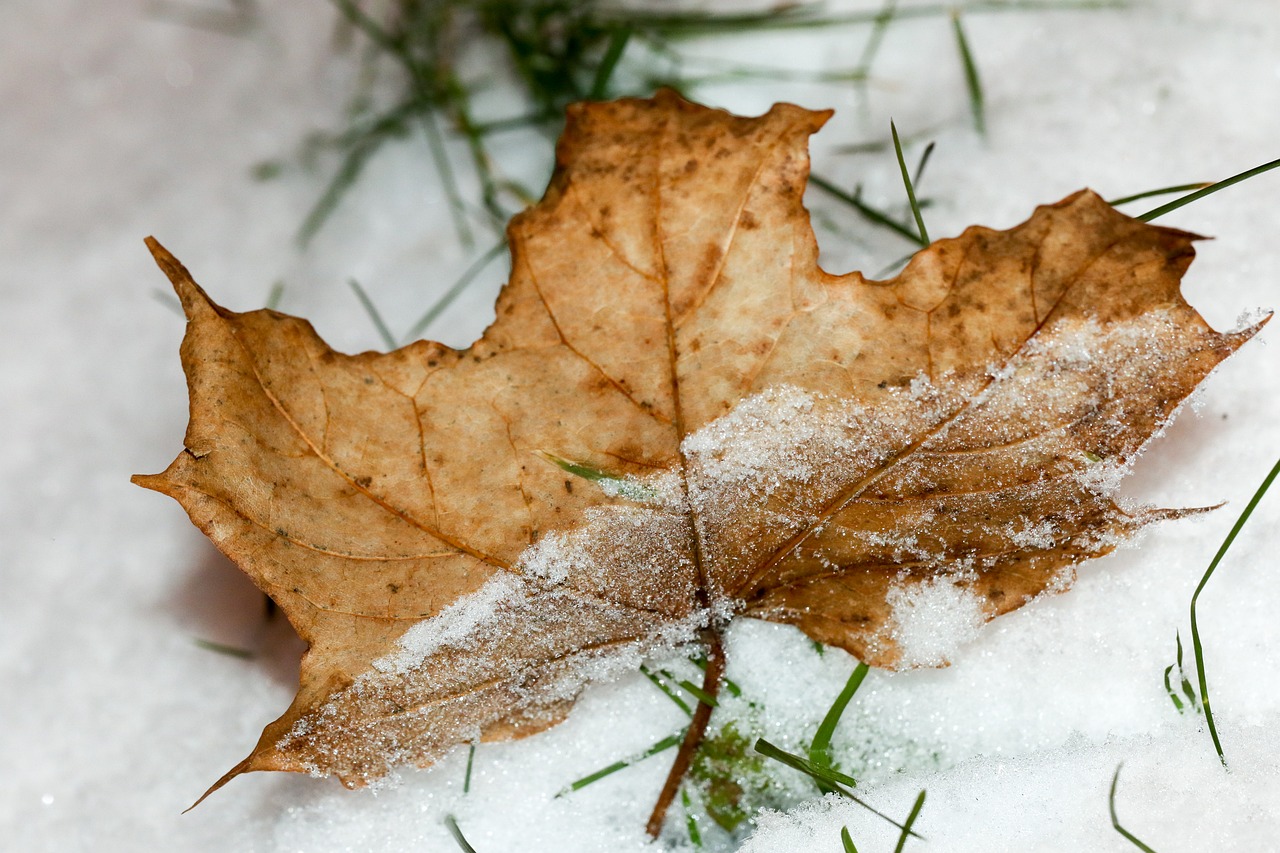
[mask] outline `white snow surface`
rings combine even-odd
[[[263,621],[261,595],[195,531],[173,501],[129,485],[129,473],[162,469],[180,448],[187,400],[176,351],[183,323],[153,294],[166,286],[140,241],[154,233],[219,301],[237,310],[261,306],[273,282],[286,283],[282,310],[308,317],[335,347],[352,352],[380,345],[344,282],[357,278],[400,332],[461,274],[475,256],[459,247],[422,139],[385,149],[309,249],[299,250],[292,236],[335,164],[308,171],[291,156],[310,130],[338,127],[357,73],[351,60],[332,54],[333,9],[319,0],[260,3],[260,26],[241,38],[176,23],[145,0],[108,4],[18,0],[0,28],[0,258],[2,396],[0,629],[0,848],[13,850],[358,851],[457,849],[442,820],[452,813],[477,851],[615,851],[687,847],[678,805],[662,842],[651,846],[642,828],[668,766],[669,752],[557,800],[565,784],[676,732],[686,718],[639,673],[588,689],[566,723],[526,741],[481,746],[464,796],[465,749],[377,794],[299,775],[255,774],[235,780],[188,815],[180,812],[247,751],[294,695],[300,644],[281,620]],[[1188,642],[1187,603],[1203,570],[1278,452],[1280,380],[1268,329],[1212,375],[1197,401],[1148,450],[1120,491],[1126,501],[1226,508],[1152,529],[1141,545],[1080,567],[1077,585],[992,623],[936,670],[870,674],[838,729],[832,749],[870,802],[901,821],[921,788],[929,792],[910,851],[1134,850],[1111,826],[1106,803],[1112,773],[1123,762],[1116,804],[1123,825],[1158,851],[1274,849],[1280,824],[1280,577],[1274,569],[1280,495],[1266,497],[1199,600],[1209,679],[1230,772],[1222,771],[1200,719],[1176,713],[1161,683],[1179,630]],[[964,23],[985,83],[988,135],[975,134],[947,19],[901,20],[889,28],[865,98],[849,85],[760,82],[705,87],[701,99],[752,115],[779,99],[839,112],[814,142],[814,170],[901,214],[902,190],[892,152],[840,153],[841,146],[883,137],[892,114],[914,158],[929,138],[938,142],[921,189],[932,236],[955,235],[972,222],[1005,228],[1083,185],[1111,198],[1159,186],[1224,177],[1280,155],[1280,6],[1268,0],[1139,0],[1123,10],[965,15]],[[1280,244],[1272,235],[1280,171],[1244,183],[1163,218],[1160,223],[1207,235],[1183,289],[1214,327],[1229,328],[1243,312],[1276,305]],[[793,628],[741,620],[728,633],[729,675],[758,704],[756,733],[801,752],[854,665],[841,651],[819,653]],[[825,799],[781,766],[776,776],[793,797],[785,813],[765,813],[743,850],[840,850],[839,829],[848,826],[860,850],[892,850],[894,832],[850,803]],[[699,56],[809,68],[856,64],[863,29],[716,38],[686,46]],[[880,271],[910,247],[814,193],[809,203],[842,233],[819,229],[827,269]],[[463,346],[488,324],[503,270],[495,264],[427,334]],[[545,180],[549,153],[524,139],[496,139],[493,157],[532,186]],[[272,157],[291,163],[275,181],[252,181],[250,167]],[[252,649],[252,661],[213,653],[195,639]]]

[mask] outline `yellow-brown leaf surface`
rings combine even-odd
[[[1179,279],[1193,257],[1192,235],[1126,218],[1087,190],[1036,211],[1026,223],[1004,233],[976,227],[920,252],[897,279],[881,282],[823,273],[802,197],[808,172],[807,139],[829,115],[782,104],[760,118],[738,118],[664,95],[572,107],[547,196],[511,223],[512,275],[497,301],[497,321],[466,351],[422,341],[388,354],[336,354],[305,321],[266,310],[237,314],[215,305],[159,243],[149,242],[190,318],[181,353],[192,396],[185,450],[164,473],[135,479],[180,501],[196,524],[276,601],[308,644],[296,700],[229,776],[260,769],[324,772],[359,785],[402,763],[428,765],[458,742],[528,735],[561,720],[586,681],[607,677],[741,615],[789,623],[878,667],[945,664],[928,631],[975,625],[1070,583],[1074,563],[1107,552],[1130,531],[1163,511],[1123,510],[1112,498],[1120,474],[1199,381],[1254,332],[1216,334],[1180,296]],[[555,465],[557,458],[611,474],[602,486]]]

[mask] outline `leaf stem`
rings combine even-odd
[[[704,700],[698,703],[690,724],[649,819],[646,830],[650,837],[655,839],[660,835],[668,809],[674,800],[691,765],[694,755],[703,741],[713,708]],[[708,646],[704,676],[701,692],[713,700],[717,696],[722,682],[725,665],[725,654],[721,637],[718,629],[710,628],[703,634]]]

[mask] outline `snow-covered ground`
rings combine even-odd
[[[15,850],[455,850],[442,818],[452,813],[479,852],[635,850],[669,758],[655,758],[566,797],[552,798],[567,782],[657,741],[680,726],[681,714],[640,675],[589,690],[565,724],[526,741],[479,748],[469,794],[463,795],[464,751],[375,795],[300,776],[257,774],[238,779],[188,815],[180,812],[246,752],[294,693],[299,643],[279,621],[263,622],[259,593],[194,530],[174,502],[128,484],[130,473],[161,470],[180,447],[187,400],[176,351],[183,324],[154,293],[165,285],[140,241],[154,233],[219,301],[238,310],[261,306],[274,281],[285,282],[282,309],[311,318],[330,343],[349,352],[380,345],[344,282],[356,277],[401,331],[474,259],[458,245],[421,139],[386,150],[307,251],[291,239],[328,174],[294,166],[265,184],[249,177],[254,163],[291,154],[309,131],[338,126],[355,69],[332,53],[333,10],[321,0],[265,3],[254,31],[237,38],[171,22],[148,3],[44,2],[7,3],[0,41],[0,285],[2,295],[0,496],[0,848]],[[920,788],[929,792],[910,851],[1135,849],[1110,827],[1106,798],[1113,771],[1124,761],[1116,805],[1124,824],[1159,852],[1280,848],[1280,578],[1274,565],[1280,494],[1266,498],[1200,600],[1213,700],[1231,770],[1224,773],[1196,716],[1177,714],[1161,683],[1197,579],[1280,449],[1280,374],[1267,330],[1223,366],[1164,438],[1153,444],[1125,491],[1136,499],[1177,506],[1229,502],[1220,512],[1153,528],[1139,545],[1083,567],[1075,589],[994,622],[944,670],[868,677],[837,734],[835,749],[863,773],[865,798],[902,820]],[[1117,11],[1007,13],[964,18],[986,89],[988,136],[973,132],[959,62],[945,17],[896,23],[889,29],[866,100],[849,85],[733,84],[700,90],[701,99],[750,115],[781,99],[840,111],[814,142],[814,169],[894,208],[902,193],[892,153],[842,154],[841,146],[884,137],[890,115],[913,142],[938,141],[923,187],[932,236],[951,236],[972,222],[1004,228],[1083,185],[1112,197],[1175,183],[1224,177],[1280,155],[1280,6],[1269,0],[1160,0]],[[1218,329],[1279,302],[1278,171],[1196,203],[1160,221],[1208,235],[1185,282],[1186,295]],[[854,665],[836,650],[821,656],[792,628],[742,622],[730,634],[730,674],[759,705],[760,731],[780,745],[801,746]],[[861,851],[891,850],[896,833],[850,803],[829,799],[762,816],[743,850],[837,850],[846,824]],[[686,44],[689,53],[812,68],[856,63],[864,31],[832,30]],[[838,225],[818,233],[830,269],[879,271],[909,248],[815,194],[811,201]],[[489,322],[501,266],[496,264],[428,334],[465,345]],[[522,141],[494,145],[503,168],[535,185],[545,179],[546,151]],[[255,650],[249,661],[207,651],[196,638]],[[803,793],[805,780],[778,766],[782,786]],[[678,806],[665,845],[682,839]]]

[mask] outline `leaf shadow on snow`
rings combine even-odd
[[[183,578],[167,606],[194,642],[202,641],[248,652],[253,656],[244,661],[246,665],[258,667],[274,680],[291,689],[298,685],[300,656],[306,647],[282,612],[268,605],[268,600],[238,568],[204,539],[191,536],[190,558],[185,565],[172,570],[183,573]],[[210,655],[219,655],[217,651],[209,650]]]

